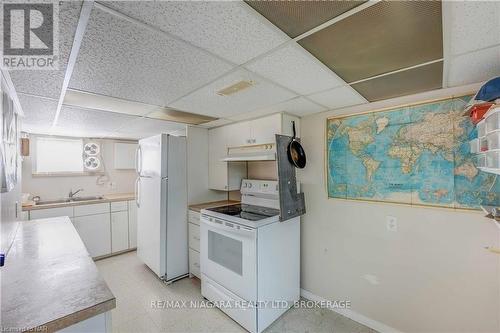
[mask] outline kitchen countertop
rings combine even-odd
[[[188,209],[193,211],[200,212],[202,208],[203,209],[211,208],[228,205],[236,204],[240,203],[239,201],[231,200],[220,200],[222,201],[217,201],[204,203],[191,205],[188,206]]]
[[[69,202],[55,203],[39,205],[27,206],[23,206],[22,209],[24,211],[36,210],[41,209],[54,208],[74,206],[91,204],[100,203],[114,202],[121,201],[135,200],[135,193],[119,193],[117,194],[111,194],[103,195],[103,199],[88,200],[82,201],[73,201]]]
[[[1,270],[1,323],[2,331],[20,331],[31,330],[45,332],[53,332],[108,311],[116,307],[116,299],[103,279],[68,217],[53,218],[21,222],[10,251]]]

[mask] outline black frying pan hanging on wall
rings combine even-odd
[[[306,155],[304,150],[300,143],[296,139],[295,121],[292,121],[293,135],[292,139],[289,144],[288,147],[287,151],[288,159],[290,162],[292,164],[296,167],[301,169],[305,167],[306,163]]]

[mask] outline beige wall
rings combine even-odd
[[[400,331],[409,332],[500,332],[500,261],[498,256],[487,251],[482,247],[499,245],[500,233],[497,227],[479,212],[468,212],[434,208],[420,208],[398,205],[328,199],[325,184],[324,158],[325,154],[325,122],[327,117],[338,114],[349,114],[474,91],[477,86],[431,92],[342,110],[323,113],[303,118],[301,123],[302,141],[308,157],[308,167],[298,173],[302,188],[305,194],[307,213],[302,219],[302,253],[301,282],[302,288],[318,296],[332,300],[350,300],[354,312]],[[387,231],[385,218],[390,215],[398,218],[398,232]]]
[[[102,144],[102,154],[105,165],[109,175],[109,181],[102,185],[96,183],[97,176],[46,177],[32,176],[32,157],[24,157],[22,164],[22,175],[23,179],[22,186],[22,192],[40,196],[42,200],[62,198],[67,196],[70,189],[75,190],[81,187],[85,190],[78,194],[82,196],[95,195],[100,195],[112,193],[130,193],[134,192],[135,170],[120,170],[114,169],[114,143],[117,140],[101,140]],[[31,156],[33,153],[33,145],[31,145]]]

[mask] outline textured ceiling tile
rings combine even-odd
[[[70,88],[156,105],[165,106],[170,101],[181,96],[206,83],[229,70],[231,66],[224,62],[184,43],[167,37],[163,34],[157,33],[102,11],[94,7],[70,84]]]
[[[295,91],[300,94],[305,95],[346,84],[345,82],[301,47],[295,43],[293,43],[260,59],[244,67],[253,71]]]
[[[280,0],[266,1],[258,1],[253,0],[245,2],[275,25],[293,38],[322,24],[331,19],[336,17],[361,4],[366,1],[284,1]]]
[[[242,69],[229,74],[207,86],[196,91],[169,106],[185,111],[197,113],[217,117],[227,117],[237,114],[254,110],[296,97],[293,93],[266,81],[247,71]],[[217,94],[218,91],[243,80],[253,82],[253,85],[246,89],[228,96],[222,96]]]
[[[11,77],[17,92],[21,92],[58,99],[59,98],[67,64],[79,18],[82,1],[65,1],[60,3],[59,14],[59,53],[60,57],[59,66],[59,70],[18,70],[10,71]]]
[[[231,117],[230,118],[231,120],[238,121],[260,117],[280,112],[283,112],[301,117],[304,116],[328,110],[326,108],[314,103],[303,97],[297,97],[290,100],[268,107],[264,108],[260,110]]]
[[[56,110],[58,102],[55,100],[25,95],[26,94],[19,93],[18,96],[25,115],[21,122],[23,131],[32,132],[29,130],[35,128],[40,129],[49,129],[52,125]]]
[[[363,104],[367,101],[348,85],[343,87],[337,88],[308,96],[312,100],[333,109],[335,109],[354,105]]]
[[[491,48],[467,54],[453,58],[450,62],[448,84],[450,86],[457,86],[484,81],[500,75],[500,46]]]
[[[99,136],[103,133],[112,133],[118,128],[137,118],[134,116],[104,111],[78,108],[69,106],[63,106],[61,110],[57,124],[56,123],[58,129],[68,129],[78,131],[83,131],[92,135]]]
[[[441,3],[436,1],[382,1],[299,41],[301,45],[346,81],[351,82],[411,66],[442,58],[442,32]]]
[[[127,124],[127,126],[122,128],[117,131],[118,135],[126,135],[131,134],[135,137],[141,138],[156,135],[162,133],[170,133],[183,130],[187,125],[178,123],[160,120],[157,120],[145,118],[138,118]]]
[[[457,54],[475,50],[498,44],[500,44],[500,1],[449,1],[443,7],[443,16],[446,18],[445,23],[449,24],[451,54]]]
[[[125,1],[123,2],[108,2],[104,4],[144,22],[158,27],[162,30],[173,34],[200,47],[231,61],[240,64],[254,57],[267,51],[289,39],[284,33],[262,18],[244,3],[233,1],[165,1],[151,2]]]
[[[408,70],[370,80],[352,85],[358,92],[371,102],[381,100],[428,91],[442,88],[443,66],[443,62],[439,62],[432,64]]]

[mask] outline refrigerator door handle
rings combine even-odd
[[[140,145],[139,145],[136,150],[135,161],[135,168],[138,175],[140,175],[142,171],[142,150]]]
[[[139,186],[140,182],[140,177],[137,177],[135,184],[135,199],[137,208],[140,208],[140,190]]]

